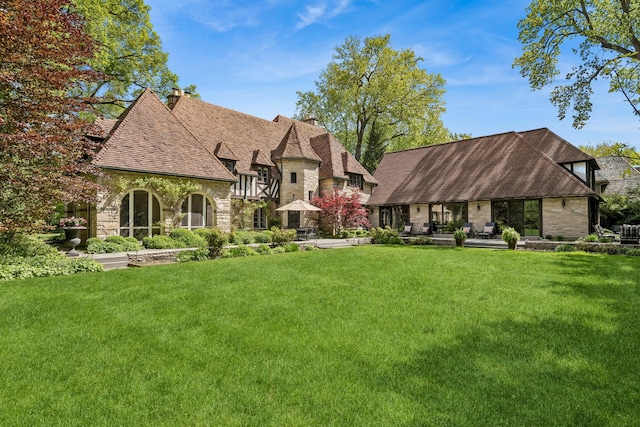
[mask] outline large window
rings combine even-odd
[[[349,174],[349,181],[348,185],[351,187],[362,189],[363,187],[363,176],[359,174]]]
[[[268,169],[267,167],[259,166],[256,170],[258,177],[257,179],[259,183],[260,182],[267,183],[269,179]]]
[[[261,208],[259,208],[254,211],[254,229],[266,229],[266,216],[265,209]]]
[[[186,215],[182,219],[182,227],[190,229],[208,227],[213,227],[214,223],[214,211],[212,203],[203,194],[192,194],[185,199],[182,205],[182,213]]]
[[[120,206],[120,226],[119,231],[120,235],[125,237],[132,236],[139,240],[143,238],[161,233],[160,220],[161,222],[161,213],[160,204],[157,198],[149,192],[144,190],[131,190],[122,200]]]
[[[512,200],[508,201],[497,201],[493,202],[493,217],[498,226],[501,230],[505,227],[512,227],[523,236],[541,236],[541,230],[540,200]]]

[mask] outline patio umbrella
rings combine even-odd
[[[321,209],[315,206],[314,206],[307,202],[298,199],[290,203],[276,209],[276,211],[321,211]]]

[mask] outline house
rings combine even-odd
[[[600,157],[596,159],[599,166],[596,176],[598,186],[596,188],[599,194],[613,194],[628,195],[630,191],[640,189],[640,169],[636,166],[632,165],[625,157],[619,156],[607,156],[605,157]]]
[[[450,232],[468,222],[473,223],[476,230],[481,231],[486,222],[495,221],[499,227],[512,226],[525,238],[549,236],[575,238],[589,234],[597,220],[599,198],[595,191],[595,171],[599,167],[594,159],[549,130],[545,128],[523,132],[511,132],[389,153],[385,154],[374,176],[379,183],[368,202],[372,225],[398,227],[408,223],[421,227],[423,223],[431,223],[435,230]]]
[[[105,190],[99,192],[96,204],[75,206],[72,214],[89,218],[89,236],[104,237],[114,235],[142,237],[161,233],[171,224],[191,229],[212,226],[228,231],[239,217],[245,218],[248,208],[251,219],[243,225],[256,229],[267,229],[269,219],[277,218],[276,208],[297,199],[308,201],[325,191],[360,191],[365,203],[377,182],[331,134],[311,121],[303,122],[281,116],[269,121],[194,99],[175,89],[167,107],[152,90],[146,89],[117,120],[102,120],[98,122],[105,133],[91,137],[102,146],[92,162],[104,173],[97,178]],[[188,183],[193,191],[178,200],[171,200],[169,191],[160,191],[157,186],[147,185],[150,177],[161,178],[161,182]],[[283,219],[283,226],[296,227],[305,221],[304,213],[292,212]]]

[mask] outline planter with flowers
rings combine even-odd
[[[512,250],[514,250],[521,236],[520,235],[514,228],[510,227],[507,227],[503,230],[502,235],[502,240],[506,242],[508,244],[508,248]]]
[[[461,229],[456,229],[453,234],[456,244],[456,246],[461,247],[465,246],[464,245],[464,241],[467,239],[467,235],[465,231]]]

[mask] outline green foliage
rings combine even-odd
[[[257,243],[272,243],[273,239],[273,232],[269,230],[266,230],[255,234],[253,240]]]
[[[576,251],[576,249],[574,245],[567,244],[563,244],[555,247],[555,251],[558,252],[572,252]]]
[[[419,64],[424,60],[416,55],[412,49],[396,50],[390,46],[390,35],[364,38],[348,37],[344,44],[336,48],[333,59],[322,72],[317,82],[315,92],[297,93],[296,118],[315,117],[321,126],[332,132],[359,161],[369,140],[373,146],[367,156],[369,168],[373,167],[383,147],[394,150],[446,141],[448,133],[441,121],[440,116],[444,111],[445,80],[438,74],[427,73]]]
[[[640,222],[640,187],[625,195],[619,194],[601,194],[604,202],[600,204],[601,222],[605,228],[609,228],[614,225],[631,224],[635,224]]]
[[[185,248],[186,246],[183,242],[175,240],[168,236],[162,235],[158,235],[151,237],[144,237],[142,243],[143,246],[147,249],[166,249]]]
[[[271,249],[269,245],[265,244],[261,244],[254,250],[261,255],[267,255],[271,253]]]
[[[86,240],[87,252],[92,254],[99,253],[131,252],[140,250],[140,246],[137,240],[132,237],[125,238],[121,236],[108,236],[103,240],[99,238],[90,238]]]
[[[423,236],[417,236],[419,237],[411,238],[407,241],[409,245],[432,245],[433,243],[433,239],[429,237]]]
[[[162,49],[160,38],[154,30],[150,21],[149,6],[142,0],[74,0],[77,9],[86,20],[86,29],[98,42],[99,48],[96,55],[88,62],[92,68],[102,73],[103,78],[96,83],[83,85],[82,91],[85,96],[98,96],[99,100],[94,105],[101,115],[116,117],[148,86],[161,97],[170,94],[173,87],[178,87],[178,76],[171,72],[167,67],[168,55]]]
[[[190,230],[182,228],[178,228],[171,231],[169,235],[170,238],[179,242],[185,246],[183,247],[193,248],[206,246],[206,241],[204,237],[197,234]]]
[[[569,107],[573,108],[573,126],[581,129],[589,118],[592,108],[590,97],[593,92],[591,84],[596,80],[609,80],[609,92],[620,92],[637,115],[640,102],[640,93],[638,83],[640,79],[640,50],[639,31],[640,9],[627,1],[605,0],[567,0],[563,1],[549,0],[533,0],[527,10],[527,17],[519,22],[519,39],[523,46],[523,55],[515,59],[514,66],[520,68],[521,75],[527,78],[532,89],[537,90],[553,83],[560,73],[559,62],[562,46],[567,47],[578,57],[581,64],[573,68],[566,76],[567,84],[556,86],[551,93],[551,101],[558,109],[558,117],[563,120]]]
[[[592,235],[585,236],[583,240],[586,242],[598,242],[599,240],[598,235],[596,234],[590,234]]]
[[[250,231],[236,230],[231,233],[229,237],[229,242],[233,244],[250,244],[254,242],[257,233]]]
[[[83,272],[94,272],[103,271],[103,266],[95,261],[83,257],[75,258],[68,258],[63,254],[35,237],[22,234],[16,234],[12,236],[0,235],[0,281],[62,275],[68,275]]]
[[[294,240],[297,235],[296,229],[283,229],[275,227],[272,227],[270,231],[272,232],[272,240],[275,245],[282,246]]]
[[[399,236],[398,231],[387,226],[384,228],[376,227],[371,230],[371,244],[398,244],[403,241]]]
[[[467,239],[467,235],[466,232],[461,229],[457,228],[453,233],[453,235],[454,239],[459,240],[465,241]]]
[[[509,242],[515,242],[519,241],[521,236],[520,235],[513,227],[505,227],[502,231],[502,240],[508,243]]]
[[[271,249],[271,253],[274,254],[280,254],[285,253],[287,252],[285,248],[286,247],[280,246],[276,246]]]
[[[261,200],[257,201],[251,201],[244,199],[232,199],[231,204],[234,214],[232,217],[233,222],[232,225],[234,229],[241,230],[245,230],[251,228],[253,225],[254,212],[259,209],[266,209],[269,203],[269,202]]]
[[[183,217],[182,210],[182,205],[185,198],[190,194],[199,190],[200,186],[192,180],[151,176],[147,176],[128,181],[121,179],[117,185],[120,190],[128,188],[142,188],[147,189],[158,195],[165,205],[169,213],[167,216],[171,225],[171,229],[179,228]]]
[[[580,145],[578,148],[588,154],[596,158],[614,156],[619,157],[623,157],[633,165],[640,165],[640,154],[632,147],[627,144],[618,142],[600,142],[595,147],[587,145]]]
[[[286,252],[298,252],[299,250],[299,246],[295,243],[290,243],[283,246]]]
[[[195,232],[198,235],[204,238],[207,245],[209,249],[209,253],[211,258],[216,258],[220,256],[222,251],[224,247],[228,242],[228,235],[221,230],[215,226],[214,228],[208,228],[196,229]]]
[[[249,246],[239,246],[232,248],[224,249],[221,256],[223,258],[231,258],[240,257],[253,256],[260,255],[256,250]]]
[[[200,248],[190,251],[191,250],[182,251],[177,254],[177,261],[182,262],[201,261],[209,259],[209,250],[206,248]]]

